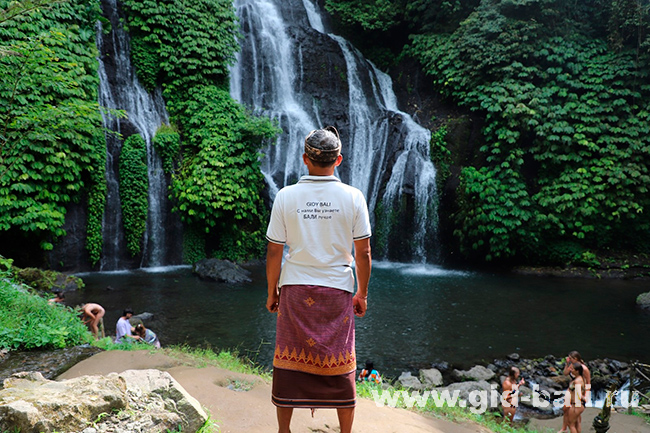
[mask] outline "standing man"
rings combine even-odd
[[[351,433],[356,399],[355,377],[356,365],[354,316],[364,317],[367,307],[367,291],[371,271],[370,224],[366,200],[359,190],[343,183],[334,174],[335,168],[342,163],[341,144],[337,130],[332,126],[310,132],[305,141],[303,159],[310,175],[301,177],[298,183],[284,188],[276,196],[266,236],[268,241],[266,270],[268,287],[267,310],[277,314],[276,340],[273,368],[272,400],[277,409],[279,433],[289,433],[293,408],[336,408],[341,433]],[[289,245],[289,252],[282,266],[284,244]],[[357,291],[354,295],[355,278],[352,266],[353,259],[356,266]]]

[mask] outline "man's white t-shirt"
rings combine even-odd
[[[131,330],[131,325],[129,320],[124,318],[120,317],[117,322],[116,327],[116,342],[121,343],[124,336],[128,335],[132,335]]]
[[[302,176],[297,184],[285,187],[279,191],[274,202],[266,237],[269,242],[289,245],[289,251],[281,272],[279,285],[319,285],[354,292],[354,273],[351,266],[353,262],[352,250],[354,241],[371,237],[371,230],[366,200],[358,189],[343,183],[335,176],[309,176]]]

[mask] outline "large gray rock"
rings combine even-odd
[[[425,387],[438,387],[443,385],[443,380],[442,373],[438,369],[433,368],[429,369],[423,369],[419,371],[420,380]]]
[[[47,380],[39,373],[20,373],[4,381],[4,389],[0,391],[0,431],[19,429],[23,433],[80,432],[92,426],[94,433],[123,432],[160,432],[181,430],[191,432],[196,431],[207,421],[207,416],[197,401],[187,393],[169,373],[156,370],[129,370],[120,374],[112,373],[107,376],[86,376],[58,382]]]
[[[28,373],[18,373],[3,382],[4,389],[0,391],[0,431],[17,430],[23,433],[60,431],[71,432],[83,430],[88,425],[88,421],[93,421],[101,414],[123,409],[128,405],[125,381],[119,377],[85,376],[61,382],[47,380],[38,371]]]
[[[650,292],[646,292],[639,295],[638,296],[636,300],[637,305],[638,305],[642,308],[650,310]]]
[[[462,380],[481,381],[488,381],[492,379],[495,375],[495,373],[489,369],[485,367],[477,365],[473,367],[468,371],[464,371],[455,369],[454,372],[457,377]]]
[[[418,390],[423,389],[423,386],[419,379],[411,374],[410,372],[404,372],[398,377],[398,381],[402,387],[407,388]]]
[[[249,271],[230,261],[208,258],[210,259],[203,259],[194,264],[193,268],[193,272],[203,279],[213,280],[218,282],[233,283],[247,282],[251,281]]]
[[[126,382],[126,389],[130,401],[135,402],[148,401],[142,409],[156,412],[160,418],[165,412],[169,412],[178,417],[171,416],[170,419],[180,418],[184,431],[194,432],[201,428],[206,421],[208,417],[198,401],[194,398],[167,372],[152,369],[148,370],[128,370],[118,375]],[[172,429],[180,424],[176,423]]]

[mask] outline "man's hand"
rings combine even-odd
[[[278,312],[279,302],[279,295],[276,291],[276,293],[268,295],[267,300],[266,307],[269,312],[274,313]]]
[[[355,315],[359,317],[364,317],[367,310],[367,298],[361,297],[357,295],[359,294],[355,294],[353,298],[353,310]]]

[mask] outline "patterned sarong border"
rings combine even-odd
[[[274,368],[279,368],[326,376],[339,375],[356,371],[356,365],[354,329],[354,316],[352,304],[352,294],[342,290],[318,286],[291,285],[285,286],[281,290],[277,322],[276,345],[273,364]]]

